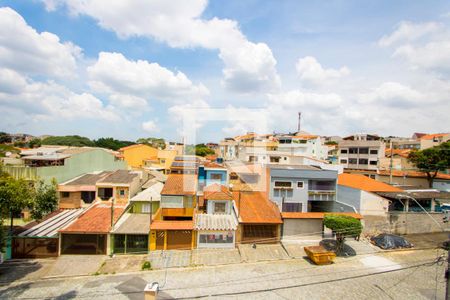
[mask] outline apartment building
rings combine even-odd
[[[339,163],[344,166],[344,168],[349,170],[370,171],[377,171],[380,159],[385,157],[385,144],[379,136],[366,134],[357,134],[343,138],[343,140],[339,142]],[[371,172],[367,172],[367,175],[371,175]]]

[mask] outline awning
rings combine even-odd
[[[199,230],[237,230],[238,221],[234,215],[210,214],[196,214],[195,220],[194,229]]]

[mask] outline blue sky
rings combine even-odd
[[[37,134],[78,134],[94,138],[105,136],[131,140],[141,137],[160,136],[170,140],[180,140],[186,133],[182,121],[186,114],[195,114],[195,109],[221,109],[228,120],[216,122],[201,120],[204,116],[198,115],[197,136],[199,142],[218,141],[225,136],[241,134],[247,130],[292,131],[296,130],[297,112],[302,111],[302,129],[324,135],[344,135],[361,132],[409,136],[414,132],[450,132],[450,3],[446,1],[295,1],[158,1],[148,0],[124,1],[24,0],[19,1],[0,1],[0,106],[5,117],[0,119],[0,131]],[[256,120],[242,120],[243,109],[264,109]]]

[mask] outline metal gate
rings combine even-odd
[[[192,246],[192,231],[190,230],[170,230],[172,231],[167,231],[168,234],[167,239],[167,250],[172,250],[176,249],[183,250],[190,250]]]
[[[165,231],[157,231],[156,234],[156,250],[164,250],[164,245]]]

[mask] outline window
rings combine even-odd
[[[113,189],[111,188],[99,188],[98,191],[98,197],[105,201],[109,200],[111,197],[112,199]]]
[[[64,198],[68,198],[70,195],[70,193],[68,192],[61,192],[61,197]]]
[[[222,180],[222,174],[217,174],[217,173],[215,174],[211,174],[211,179],[214,180]]]
[[[270,162],[273,163],[279,163],[280,159],[280,157],[276,156],[270,156]]]
[[[345,159],[341,159],[340,162],[342,164],[347,164],[347,160]]]
[[[257,162],[258,161],[258,157],[256,156],[249,156],[249,162]]]
[[[283,203],[282,208],[282,212],[301,212],[302,210],[302,204],[300,203]]]
[[[221,234],[223,233],[215,234],[200,234],[199,237],[199,243],[214,244],[234,243],[233,242],[233,237],[234,235],[232,231],[227,232],[229,233]]]
[[[144,203],[142,206],[142,213],[150,213],[151,208],[150,205],[152,204]]]
[[[357,164],[357,159],[355,158],[351,158],[348,160],[349,164]]]
[[[125,195],[125,190],[124,189],[120,189],[119,191],[119,195],[122,197],[126,196]]]
[[[163,164],[164,164],[166,160],[164,159],[160,159],[160,163]]]
[[[273,191],[274,197],[285,198],[291,198],[293,197],[293,193],[292,189],[279,189],[275,188]]]
[[[378,150],[374,149],[372,149],[371,151],[370,149],[370,154],[376,154],[374,155],[378,154]]]
[[[215,202],[214,205],[214,213],[218,214],[222,214],[226,213],[226,203],[224,202]]]
[[[370,165],[377,165],[377,161],[370,161]]]
[[[368,163],[368,159],[359,159],[359,164],[363,165],[367,165]]]
[[[349,153],[348,152],[348,150],[346,149],[342,149],[341,148],[340,153],[345,154]]]
[[[284,160],[287,160],[287,157],[284,157]]]
[[[358,152],[358,148],[349,148],[349,153],[352,154],[357,154]]]
[[[275,188],[288,188],[288,189],[292,188],[292,182],[288,181],[275,181],[274,184]]]
[[[81,194],[81,199],[86,203],[92,203],[95,199],[95,192],[93,191],[82,191]]]
[[[359,148],[359,153],[362,154],[368,154],[369,152],[369,148]]]
[[[297,188],[302,189],[304,188],[304,182],[302,181],[298,181],[297,184]]]

